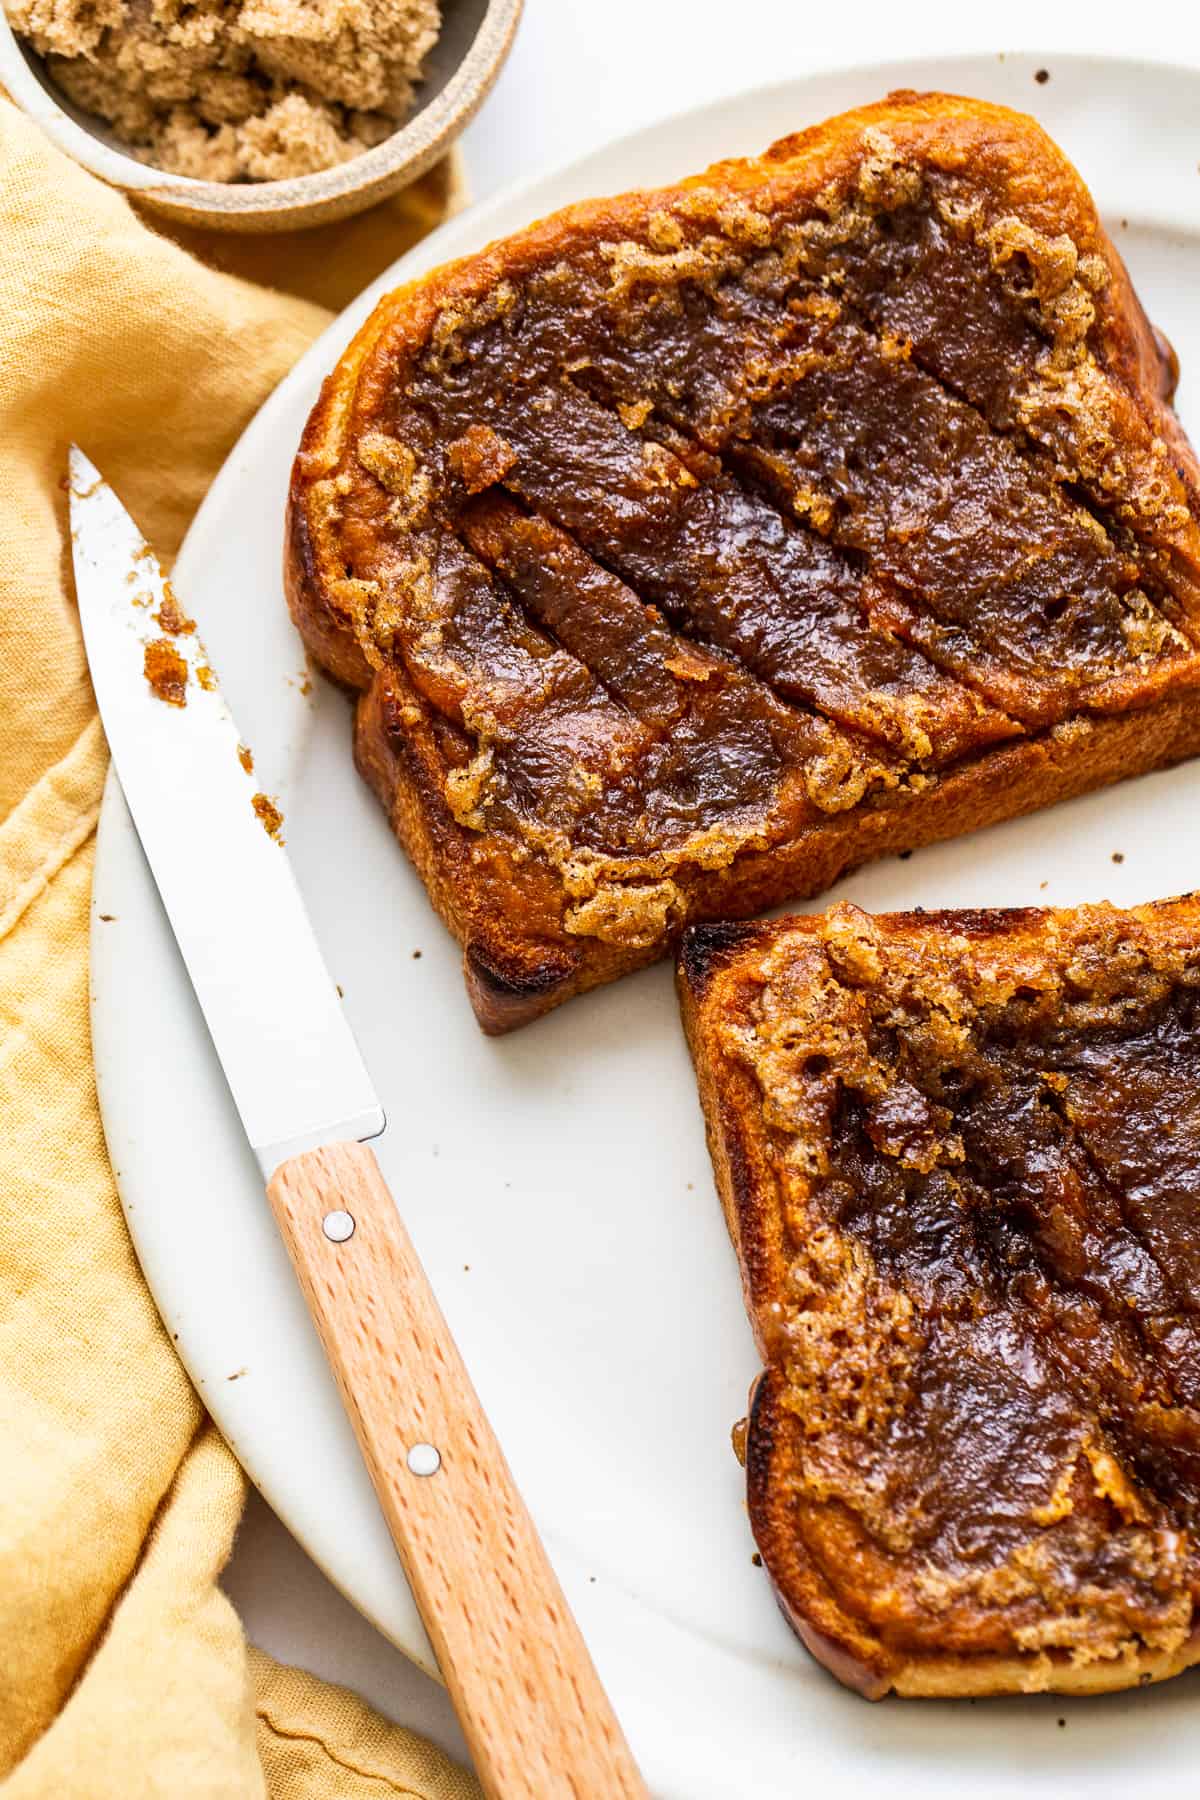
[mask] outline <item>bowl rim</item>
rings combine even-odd
[[[488,0],[480,24],[461,61],[443,88],[404,125],[379,144],[331,168],[299,176],[256,182],[219,182],[165,172],[111,147],[75,121],[35,74],[0,2],[0,85],[61,150],[99,178],[146,201],[173,204],[195,217],[204,213],[231,221],[303,211],[311,217],[328,206],[341,210],[347,199],[363,190],[385,192],[423,173],[470,121],[488,93],[509,51],[524,0]]]

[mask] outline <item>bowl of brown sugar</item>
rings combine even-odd
[[[61,148],[94,173],[176,219],[234,231],[272,231],[319,223],[359,211],[413,181],[433,163],[472,118],[500,71],[515,32],[523,0],[0,0],[0,84]]]

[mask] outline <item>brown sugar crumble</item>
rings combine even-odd
[[[171,173],[222,182],[286,179],[334,166],[383,141],[409,113],[426,55],[438,37],[441,20],[436,0],[198,0],[53,0],[3,0],[12,27],[45,61],[48,74],[71,102],[107,121],[135,157]]]
[[[165,637],[146,643],[144,651],[144,676],[155,696],[166,703],[180,707],[186,706],[187,663],[172,643]]]
[[[1185,1102],[1200,1038],[1200,905],[1186,899],[1119,911],[1109,906],[869,916],[844,902],[822,916],[694,929],[681,956],[684,1003],[725,1210],[732,1219],[765,1371],[752,1391],[749,1430],[734,1428],[757,1548],[804,1642],[839,1677],[868,1695],[1096,1691],[1162,1679],[1200,1661],[1200,1558],[1193,1533],[1200,1479],[1200,1416],[1194,1283],[1200,1233],[1192,1193],[1200,1156],[1200,1114]]]
[[[1111,859],[1114,864],[1122,864],[1125,859],[1124,853],[1117,851],[1119,852],[1113,852]]]
[[[278,840],[280,831],[284,821],[284,815],[274,800],[263,792],[257,792],[252,799],[253,809],[269,835]]]
[[[213,692],[217,686],[215,674],[208,664],[198,664],[196,670],[196,677],[199,684],[204,691]]]
[[[1149,334],[1083,188],[1031,122],[970,101],[903,95],[688,183],[567,212],[387,299],[324,387],[297,462],[287,554],[290,609],[310,652],[343,688],[357,689],[356,760],[467,954],[467,990],[484,1030],[498,1033],[664,952],[689,918],[756,911],[830,887],[858,863],[1049,802],[1068,765],[1096,786],[1101,744],[1114,744],[1112,771],[1129,775],[1167,717],[1200,749],[1200,613],[1173,573],[1200,552],[1193,458],[1168,409],[1171,359]],[[1117,343],[1137,348],[1138,398],[1115,359]]]
[[[238,757],[244,771],[248,774],[254,773],[254,760],[252,752],[248,746],[241,744],[238,748]]]

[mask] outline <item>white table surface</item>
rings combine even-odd
[[[1141,14],[1124,3],[1009,0],[1003,7],[970,7],[957,0],[917,0],[905,7],[873,0],[829,5],[827,19],[795,0],[529,0],[512,55],[493,94],[464,139],[470,185],[476,199],[573,158],[613,137],[719,95],[847,63],[956,50],[1097,49],[1200,62],[1200,11],[1192,5],[1161,4]],[[257,1495],[253,1495],[223,1582],[254,1641],[277,1657],[353,1688],[385,1714],[425,1733],[465,1762],[466,1749],[445,1693],[379,1636],[324,1578]]]

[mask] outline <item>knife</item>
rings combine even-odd
[[[93,685],[117,774],[247,1137],[261,1165],[268,1196],[486,1792],[497,1800],[645,1800],[646,1789],[527,1509],[523,1502],[367,1141],[384,1130],[384,1114],[328,973],[282,843],[278,810],[253,779],[252,764],[196,634],[134,522],[86,456],[72,446],[69,466],[70,516],[79,612]]]

